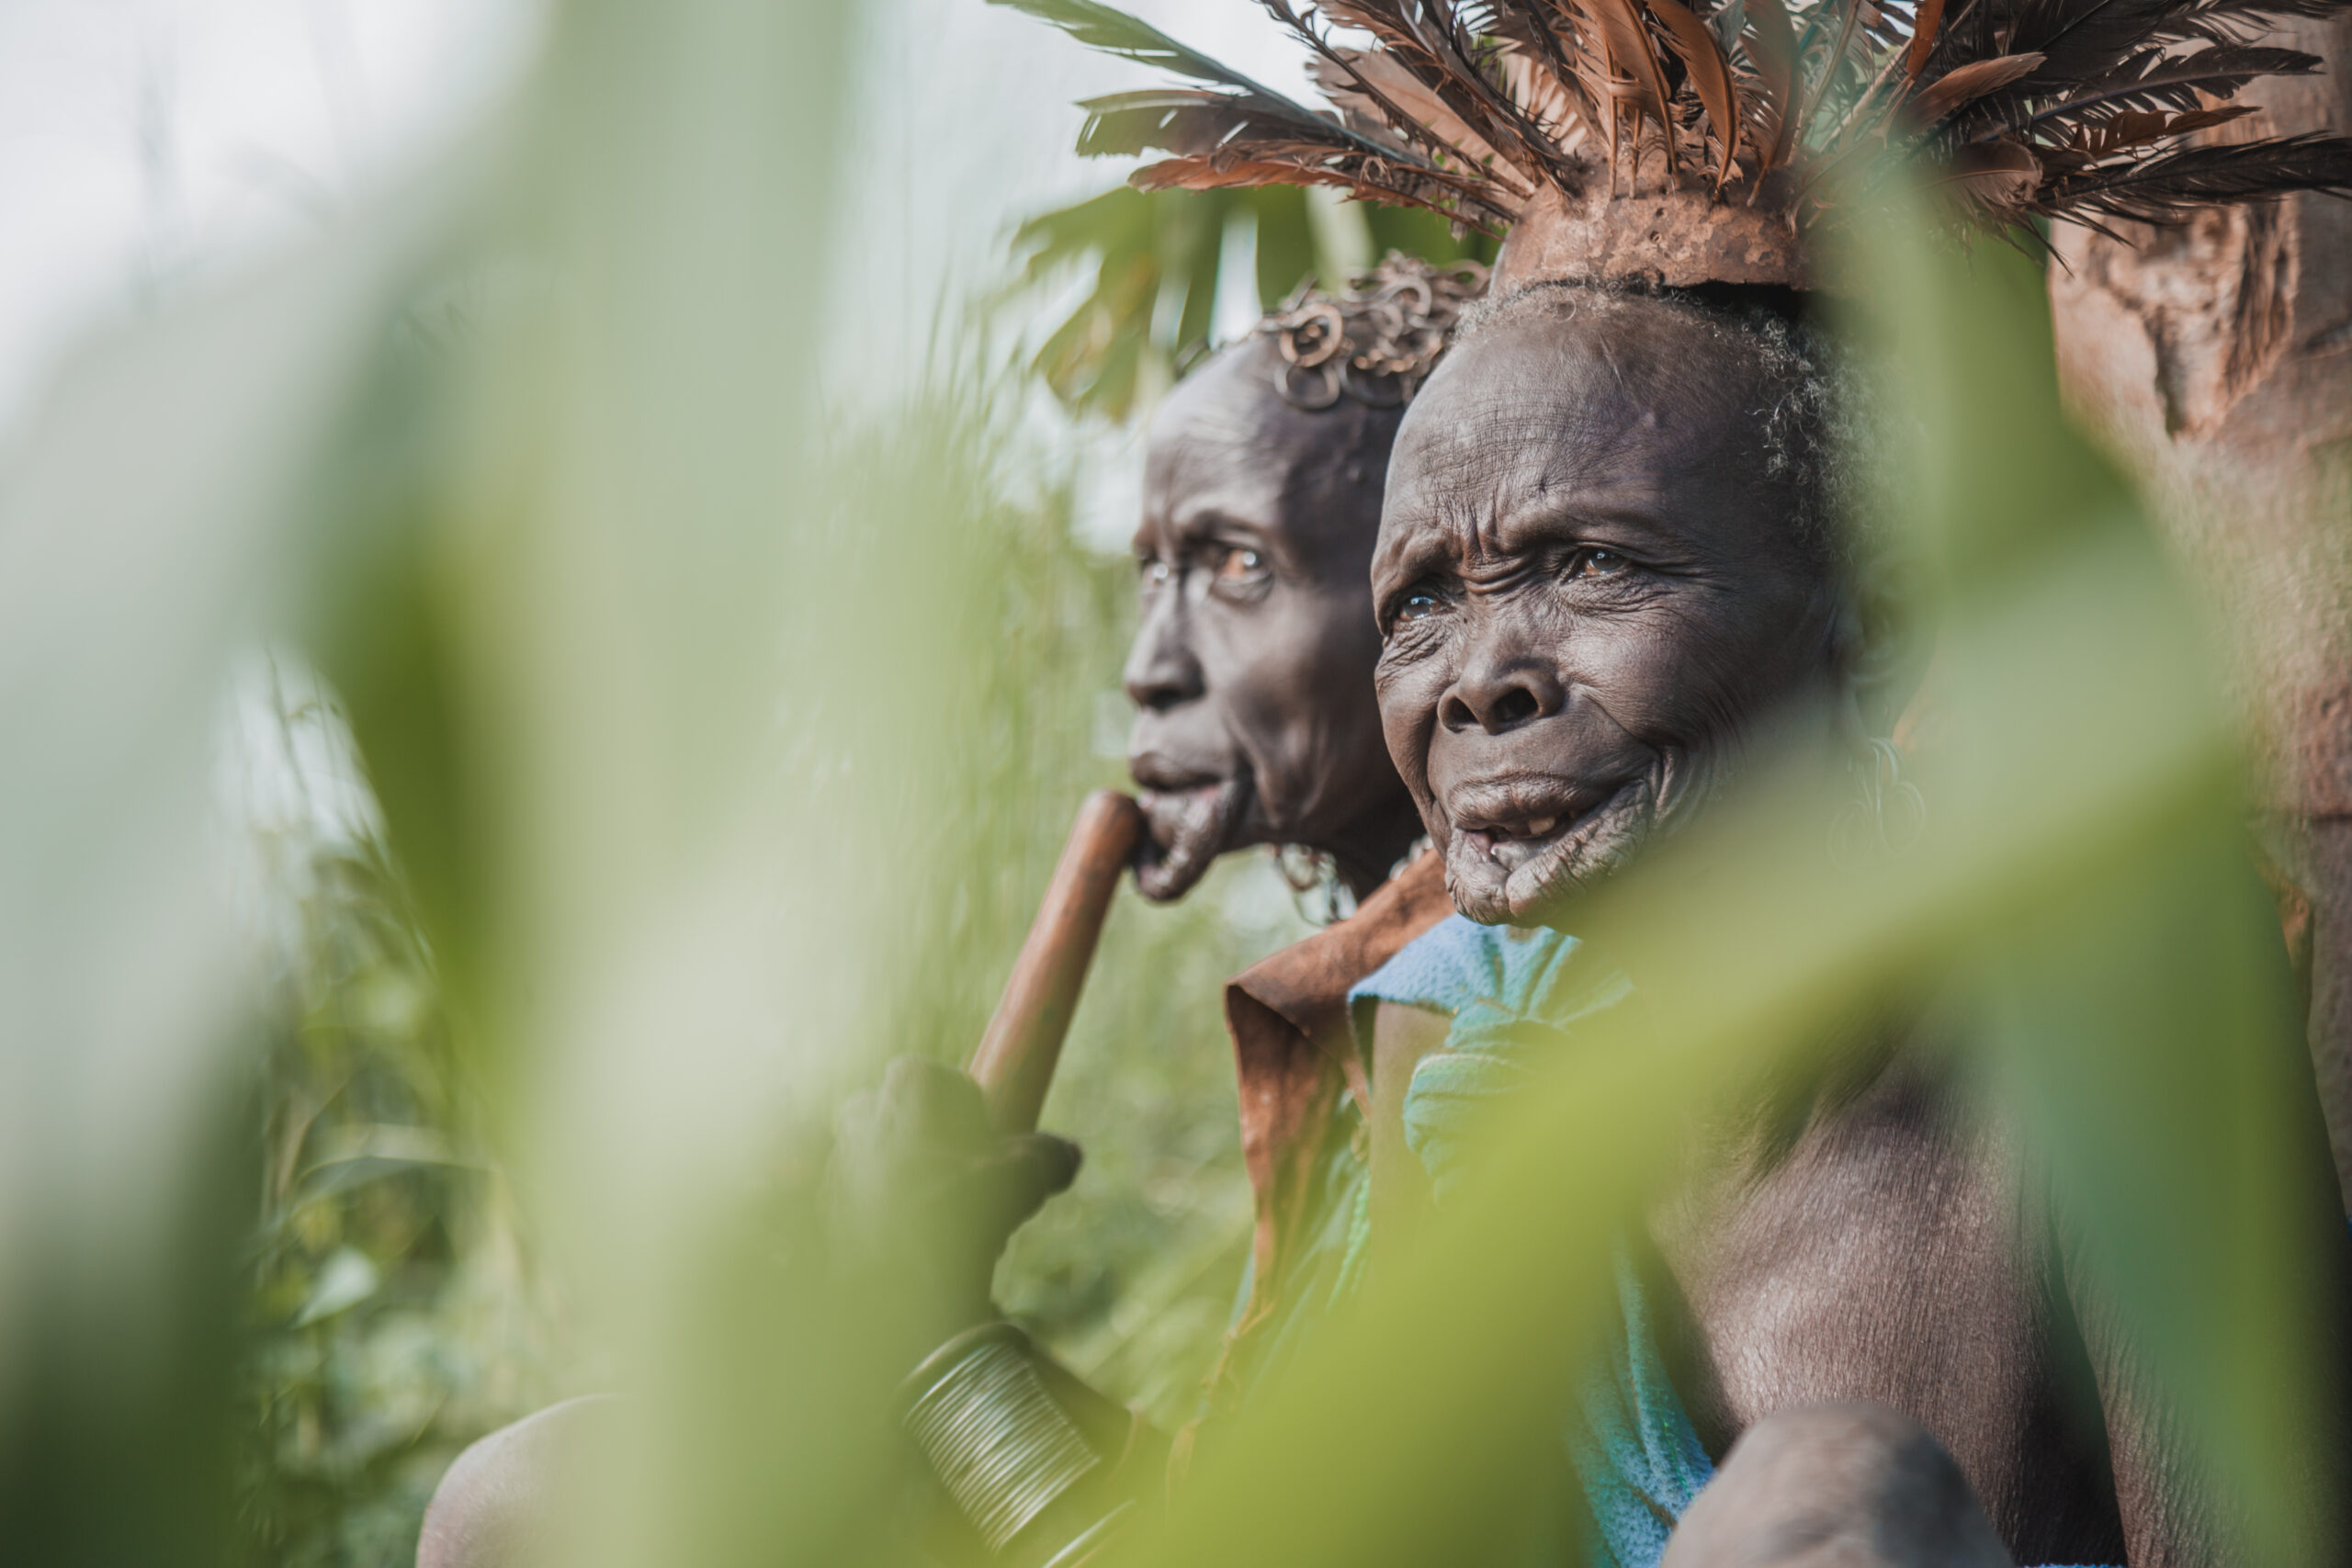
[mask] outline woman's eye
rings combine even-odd
[[[1264,569],[1261,554],[1254,548],[1234,547],[1227,550],[1219,564],[1216,574],[1221,581],[1232,581],[1255,577]]]
[[[1141,582],[1147,588],[1161,587],[1170,581],[1172,574],[1170,565],[1162,560],[1147,558],[1138,562]]]
[[[1437,594],[1428,590],[1415,590],[1407,593],[1397,604],[1394,617],[1399,623],[1419,620],[1435,613],[1441,604]]]
[[[1590,548],[1577,552],[1571,561],[1569,574],[1573,578],[1589,578],[1613,575],[1627,570],[1631,563],[1617,552],[1601,548]]]

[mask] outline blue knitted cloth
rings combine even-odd
[[[1434,927],[1351,990],[1349,999],[1360,1039],[1369,1038],[1370,1010],[1380,1000],[1429,1008],[1453,1017],[1446,1046],[1417,1065],[1403,1105],[1407,1142],[1428,1168],[1441,1206],[1456,1185],[1482,1108],[1521,1086],[1534,1070],[1536,1054],[1574,1048],[1577,1024],[1625,999],[1631,985],[1566,933],[1481,926],[1457,915]],[[1596,1568],[1656,1568],[1674,1523],[1714,1472],[1668,1376],[1639,1279],[1621,1247],[1614,1263],[1618,1320],[1609,1353],[1581,1376],[1560,1438],[1581,1495],[1580,1517],[1555,1522],[1584,1538],[1583,1561]],[[1538,1521],[1535,1538],[1551,1533]]]

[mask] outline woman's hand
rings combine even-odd
[[[928,1059],[902,1057],[891,1062],[880,1089],[853,1097],[840,1113],[829,1179],[828,1203],[834,1254],[867,1288],[890,1292],[892,1304],[886,1315],[907,1324],[909,1365],[939,1342],[995,1314],[989,1296],[995,1264],[1012,1233],[1053,1195],[1069,1187],[1081,1161],[1077,1145],[1048,1134],[1001,1135],[990,1124],[978,1086],[962,1071]]]

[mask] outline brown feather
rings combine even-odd
[[[2291,191],[2309,190],[2352,196],[2352,139],[2312,133],[2234,145],[2188,147],[2152,159],[2106,167],[2052,181],[2037,204],[2041,211],[2070,218],[2086,211],[2161,224],[2183,220],[2199,208],[2216,203],[2271,198]]]
[[[2042,166],[2031,150],[2015,140],[2004,138],[1989,142],[1966,144],[1960,149],[1950,173],[1931,182],[1966,198],[1996,220],[2005,223],[2016,221],[2026,214],[2041,181]]]
[[[1926,66],[1943,18],[1946,0],[1921,0],[1911,38],[1905,50],[1904,69],[1906,78],[1916,83]]]
[[[1378,102],[1358,90],[1341,62],[1442,141],[1453,149],[1466,165],[1496,174],[1494,164],[1499,157],[1494,147],[1436,94],[1388,53],[1335,48],[1336,59],[1317,59],[1310,68],[1326,97],[1337,105],[1385,118]],[[1530,194],[1522,185],[1519,194]]]
[[[1736,94],[1728,62],[1713,33],[1700,18],[1676,0],[1647,0],[1648,8],[1665,27],[1670,43],[1688,69],[1690,84],[1715,130],[1722,150],[1714,184],[1719,191],[1728,177],[1739,146],[1740,126]]]
[[[2130,149],[2225,123],[2256,112],[2252,106],[2235,105],[2169,114],[2160,110],[2127,110],[2102,120],[2077,126],[2064,152],[2080,155],[2084,165]]]
[[[1480,46],[1451,0],[1336,0],[1318,8],[1329,18],[1371,31],[1385,51],[1484,140],[1496,153],[1532,177],[1573,184],[1576,171],[1537,127],[1526,122],[1514,105],[1499,96],[1473,62]],[[1286,0],[1260,0],[1327,59],[1337,52],[1333,45],[1297,20]]]
[[[1921,90],[1913,102],[1921,122],[1934,125],[1965,104],[2029,75],[2044,62],[2040,53],[2021,53],[1973,62],[1954,68]]]
[[[2346,0],[2193,0],[2186,6],[2173,12],[2151,36],[2151,41],[2177,41],[2193,38],[2242,45],[2275,31],[2278,20],[2284,17],[2327,18],[2341,15],[2346,8]]]
[[[1403,178],[1399,170],[1350,169],[1306,158],[1180,156],[1146,165],[1130,174],[1128,185],[1145,191],[1170,188],[1202,190],[1269,185],[1329,186],[1345,189],[1357,198],[1423,208],[1495,238],[1519,216],[1515,209],[1495,207],[1490,214],[1465,215],[1443,199],[1450,193],[1430,182]]]
[[[1591,21],[1601,40],[1611,70],[1611,91],[1618,102],[1634,110],[1637,167],[1639,134],[1644,117],[1654,118],[1664,130],[1664,145],[1669,176],[1679,167],[1669,107],[1671,94],[1642,16],[1642,0],[1576,0],[1577,10]]]
[[[1429,209],[1491,233],[1513,222],[1542,181],[1573,196],[1604,165],[1640,164],[1654,135],[1673,175],[1705,164],[1714,140],[1713,191],[1754,178],[1747,195],[1810,227],[1871,183],[1829,185],[1825,176],[1861,148],[1883,145],[1900,119],[1942,164],[1939,186],[1969,224],[2007,227],[2035,214],[2167,221],[2207,203],[2260,199],[2295,189],[2352,194],[2352,140],[2301,137],[2184,149],[2180,139],[2253,112],[2231,100],[2251,83],[2312,70],[2312,56],[2252,43],[2267,17],[2352,13],[2352,0],[1257,0],[1319,56],[1317,74],[1337,114],[1295,103],[1097,0],[1002,0],[1094,47],[1193,79],[1185,85],[1092,101],[1080,144],[1086,152],[1172,154],[1134,176],[1146,188],[1315,184]],[[1331,24],[1368,29],[1374,46],[1359,51],[1330,41]]]
[[[2087,83],[2058,103],[2041,108],[2023,122],[2030,125],[2082,118],[2093,110],[2158,109],[2189,110],[2207,99],[2228,99],[2254,80],[2264,77],[2310,74],[2321,66],[2320,57],[2288,50],[2222,44],[2185,54],[2160,48],[2146,51],[2103,76]]]
[[[1780,0],[1748,0],[1748,14],[1753,31],[1750,51],[1758,69],[1764,98],[1772,115],[1772,141],[1763,159],[1762,168],[1768,170],[1786,164],[1795,146],[1798,75],[1797,42],[1789,15]]]
[[[1849,47],[1866,0],[1849,0],[1836,39],[1821,69],[1815,89],[1806,101],[1806,107],[1801,115],[1797,130],[1801,136],[1805,122],[1827,97],[1847,61]]]
[[[1586,139],[1593,115],[1592,107],[1573,78],[1565,80],[1545,62],[1518,46],[1504,48],[1498,60],[1505,91],[1531,120],[1548,130],[1563,152],[1575,153]]]

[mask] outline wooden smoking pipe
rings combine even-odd
[[[968,1065],[997,1129],[1011,1134],[1035,1131],[1113,895],[1139,842],[1145,825],[1141,810],[1131,796],[1106,789],[1090,795],[1079,810],[1065,848],[989,1024]]]

